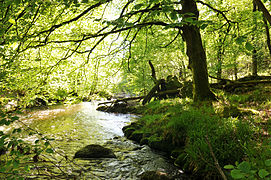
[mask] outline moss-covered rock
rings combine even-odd
[[[142,127],[142,125],[138,123],[132,122],[134,123],[129,124],[131,125],[125,126],[123,127],[122,130],[123,131],[125,136],[130,139],[130,137],[132,134],[133,133],[137,130],[140,130]],[[131,139],[133,140],[137,141],[135,139]],[[140,141],[139,139],[138,143]]]
[[[148,137],[144,137],[140,140],[139,144],[140,142],[140,145],[144,145],[149,143]]]
[[[75,153],[74,159],[75,158],[116,158],[116,157],[112,150],[104,147],[100,145],[94,144],[90,145],[88,145],[84,147]]]
[[[132,127],[128,128],[125,128],[127,129],[123,130],[125,137],[127,137],[129,139],[132,134],[132,133],[136,131],[136,129]]]
[[[133,140],[139,143],[140,143],[141,139],[143,138],[144,134],[143,132],[135,131],[133,132],[132,133],[128,138],[131,140]]]
[[[171,151],[175,148],[174,145],[169,142],[166,141],[160,138],[159,138],[152,137],[148,139],[148,144],[151,148],[159,150],[164,152],[171,153]]]

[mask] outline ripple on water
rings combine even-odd
[[[65,106],[57,106],[44,110],[37,110],[29,113],[25,116],[25,120],[31,127],[36,129],[40,132],[56,139],[53,144],[56,150],[66,155],[70,159],[72,159],[76,151],[89,144],[99,144],[112,149],[114,152],[117,158],[93,159],[84,160],[74,159],[71,164],[64,161],[63,160],[61,166],[73,177],[92,179],[140,179],[140,175],[147,171],[159,171],[167,173],[176,178],[174,179],[183,179],[183,178],[178,169],[170,162],[160,154],[154,152],[147,146],[141,146],[123,137],[122,127],[135,120],[133,115],[112,114],[96,111],[96,104],[90,103],[82,103],[77,105]],[[58,159],[64,158],[61,156],[53,157]]]

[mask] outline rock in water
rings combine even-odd
[[[84,147],[75,153],[74,159],[75,158],[116,158],[116,157],[112,150],[104,147],[100,145],[92,144],[93,145],[88,145]]]

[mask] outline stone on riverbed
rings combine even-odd
[[[116,157],[112,150],[104,147],[100,145],[94,144],[90,145],[88,145],[84,147],[75,153],[74,159],[75,158],[116,158]]]

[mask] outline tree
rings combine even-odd
[[[198,100],[215,99],[215,98],[214,94],[210,91],[208,79],[208,75],[206,59],[206,55],[202,45],[202,42],[199,27],[192,25],[188,23],[189,24],[184,24],[182,28],[183,32],[183,35],[186,42],[187,48],[187,54],[189,58],[189,65],[192,71],[193,77],[193,94],[194,100]],[[184,14],[188,14],[190,15],[185,15],[185,18],[193,18],[194,20],[198,20],[199,13],[197,9],[196,2],[194,1],[187,0],[183,0],[182,3],[182,10]]]
[[[33,19],[25,14],[30,10],[26,8],[25,13],[19,14],[17,17],[9,19],[13,28],[6,29],[15,34],[23,34],[23,38],[19,35],[16,40],[20,44],[16,49],[17,54],[28,52],[32,49],[36,49],[40,47],[56,45],[54,46],[68,45],[72,47],[67,50],[66,56],[62,58],[55,64],[57,65],[68,59],[77,52],[88,54],[87,58],[107,38],[112,34],[120,34],[124,37],[124,42],[128,40],[130,47],[137,35],[137,32],[141,31],[144,27],[151,28],[154,26],[161,26],[167,29],[175,29],[183,31],[183,36],[186,42],[187,48],[187,54],[189,58],[190,66],[193,75],[194,91],[194,100],[215,99],[209,88],[208,77],[205,52],[202,46],[199,27],[197,6],[195,1],[191,1],[185,0],[181,1],[182,6],[180,7],[180,3],[174,1],[158,0],[150,0],[147,4],[140,1],[131,0],[121,3],[118,13],[117,18],[110,20],[103,18],[103,14],[99,13],[97,18],[93,19],[91,23],[96,24],[96,29],[89,27],[89,32],[68,33],[62,30],[78,22],[85,22],[84,17],[91,13],[99,11],[106,8],[109,3],[116,3],[112,0],[106,0],[104,1],[94,1],[81,5],[77,2],[71,6],[65,1],[58,3],[53,1],[48,4],[39,1],[34,4],[38,5],[33,7],[32,11],[37,12]],[[90,42],[91,39],[96,40],[90,50],[82,51],[79,49],[84,49],[83,42]],[[54,7],[56,12],[60,12],[56,16],[48,17],[48,9]],[[18,19],[22,19],[26,22],[32,20],[31,26],[27,29]],[[75,13],[68,16],[61,16],[69,9],[73,9]],[[46,16],[50,19],[43,26],[41,19]],[[60,30],[65,33],[65,37],[59,37]],[[39,8],[44,8],[44,11],[41,13]],[[5,10],[8,11],[8,5]],[[8,43],[3,41],[2,44]],[[37,24],[42,27],[35,26]],[[182,8],[181,10],[177,9]]]

